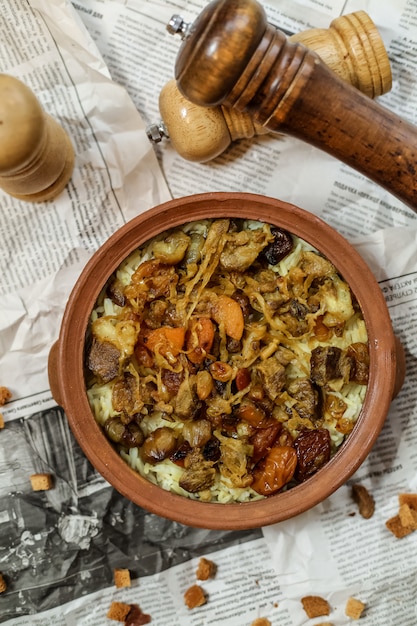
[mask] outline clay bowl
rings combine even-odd
[[[187,525],[212,529],[243,529],[265,526],[296,516],[324,500],[351,477],[367,456],[384,424],[391,401],[402,382],[404,368],[402,352],[394,335],[385,302],[378,285],[367,265],[346,240],[319,218],[301,209],[278,200],[254,194],[218,192],[196,195],[167,202],[140,215],[121,228],[94,254],[76,283],[66,306],[59,337],[51,350],[49,358],[49,378],[53,397],[65,410],[72,430],[80,446],[92,464],[112,486],[127,498],[151,512]],[[207,218],[233,217],[258,219],[287,230],[307,241],[323,253],[337,268],[352,290],[362,310],[368,332],[370,356],[370,372],[368,388],[361,413],[352,431],[333,458],[312,477],[289,490],[255,502],[224,504],[198,502],[169,492],[151,483],[130,468],[115,450],[95,421],[87,399],[83,367],[86,332],[91,311],[102,288],[112,273],[130,252],[160,232],[187,222]]]

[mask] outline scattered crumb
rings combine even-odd
[[[264,618],[256,618],[251,624],[251,626],[272,626],[271,622],[268,619]]]
[[[5,425],[4,418],[2,414],[0,412],[0,429],[3,429]]]
[[[327,601],[323,598],[319,596],[304,596],[301,600],[304,609],[308,617],[310,618],[322,616],[330,614],[330,607]]]
[[[6,592],[7,586],[6,582],[2,574],[0,574],[0,593]]]
[[[38,473],[30,476],[30,479],[33,491],[43,491],[51,489],[53,486],[53,478],[51,474],[47,473]]]
[[[402,538],[408,535],[414,531],[402,525],[399,515],[397,515],[387,520],[385,524],[388,529],[393,533],[396,538]]]
[[[345,614],[352,619],[356,620],[360,618],[364,610],[366,605],[362,602],[356,598],[350,597],[347,601],[345,609]]]
[[[402,493],[398,495],[399,501],[399,513],[386,521],[386,527],[393,533],[396,538],[402,538],[417,530],[417,494],[411,493]]]
[[[417,511],[413,510],[408,504],[405,503],[400,505],[399,510],[399,516],[402,526],[409,529],[413,531],[417,529]]]
[[[107,614],[107,618],[115,621],[124,622],[127,616],[131,609],[131,605],[125,603],[113,601],[109,609]]]
[[[407,504],[411,509],[417,511],[417,494],[411,493],[401,493],[398,497],[399,501],[399,505]]]
[[[196,572],[196,578],[199,580],[207,580],[214,577],[217,571],[217,567],[214,562],[203,557],[200,558]]]
[[[187,607],[191,609],[204,605],[207,601],[206,595],[204,591],[200,586],[195,584],[190,587],[185,591],[184,596],[184,601]]]
[[[148,624],[152,621],[151,616],[142,612],[141,608],[136,604],[129,604],[121,602],[113,601],[107,613],[107,618],[116,621],[123,622],[127,626],[135,626]]]
[[[12,395],[10,391],[7,387],[1,386],[0,387],[0,406],[3,406],[7,401],[11,399]]]
[[[375,504],[374,499],[367,489],[363,485],[359,484],[353,484],[351,492],[353,500],[358,504],[359,512],[363,518],[368,519],[372,517],[374,513],[375,508]]]
[[[114,572],[114,580],[115,586],[119,588],[124,587],[130,587],[131,583],[130,573],[128,569],[115,568],[113,574]]]
[[[130,604],[130,610],[125,620],[125,626],[135,626],[144,625],[149,623],[153,620],[149,614],[145,614],[137,604]]]

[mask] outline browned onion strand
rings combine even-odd
[[[271,495],[307,479],[327,462],[353,428],[365,396],[369,365],[367,334],[361,312],[349,288],[332,263],[301,239],[270,225],[253,221],[218,219],[192,223],[161,234],[131,254],[105,286],[92,314],[86,355],[88,396],[96,418],[126,461],[145,477],[166,489],[200,500],[221,502],[244,501]]]

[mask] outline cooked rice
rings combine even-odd
[[[167,490],[189,498],[222,503],[243,502],[264,498],[250,487],[235,487],[218,472],[210,489],[195,493],[191,493],[180,487],[179,482],[184,469],[169,459],[156,463],[143,462],[138,447],[128,449],[120,446],[120,455],[133,469],[153,483]],[[103,383],[96,377],[89,382],[87,392],[92,411],[98,423],[103,427],[107,420],[118,415],[112,404],[114,381]],[[296,357],[286,368],[286,377],[290,380],[309,375],[310,368],[309,361],[312,348],[329,344],[310,336],[307,340],[291,341],[290,346]],[[334,396],[345,402],[347,408],[342,418],[354,424],[358,418],[366,393],[366,385],[349,382],[331,392]],[[355,342],[367,343],[367,334],[365,324],[358,310],[345,325],[343,332],[340,336],[332,336],[330,344],[344,350]],[[120,266],[115,274],[119,282],[125,286],[129,284],[137,268],[152,257],[153,240],[131,254]],[[293,236],[294,242],[293,251],[271,269],[279,276],[286,277],[292,269],[298,264],[303,252],[316,250],[298,237]],[[140,425],[145,437],[161,426],[168,426],[181,433],[183,421],[174,417],[174,421],[167,421],[164,411],[154,411],[151,415],[143,417]],[[124,310],[111,300],[104,288],[91,315],[91,323],[104,316],[116,317]],[[338,430],[336,421],[328,420],[324,425],[329,431],[334,453],[346,437]],[[209,220],[187,224],[182,231],[188,234],[198,232],[206,236],[212,221]],[[274,354],[279,343],[268,343],[256,358],[263,360]],[[252,220],[244,223],[244,228],[255,230],[263,225]],[[284,407],[291,409],[295,401],[289,397],[283,403]],[[157,239],[162,241],[166,233],[162,233]]]

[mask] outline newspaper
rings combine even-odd
[[[0,71],[18,76],[34,90],[45,109],[67,129],[77,151],[76,168],[67,189],[55,201],[32,206],[0,193],[0,292],[0,384],[9,387],[13,397],[2,409],[6,427],[0,431],[0,571],[8,585],[0,597],[0,623],[51,626],[112,624],[105,616],[112,600],[136,604],[157,624],[248,626],[257,618],[267,618],[273,626],[327,623],[337,626],[352,623],[345,614],[346,600],[352,595],[367,604],[360,623],[375,626],[417,624],[417,593],[415,583],[417,533],[398,540],[387,529],[384,522],[398,512],[398,492],[417,492],[416,418],[417,294],[416,213],[358,173],[308,145],[288,137],[264,135],[235,143],[214,161],[203,165],[184,161],[166,140],[153,147],[146,138],[146,125],[159,120],[158,94],[172,76],[180,40],[166,33],[166,23],[175,12],[192,22],[206,3],[199,0],[125,0],[9,0],[0,4]],[[55,404],[48,389],[47,364],[49,349],[57,337],[66,300],[85,262],[112,232],[135,215],[167,199],[197,192],[217,190],[257,192],[290,201],[322,217],[353,243],[373,271],[386,298],[395,331],[406,351],[407,376],[402,390],[392,404],[386,424],[372,452],[351,480],[315,509],[280,524],[245,532],[224,532],[190,528],[148,513],[116,493],[90,466],[71,434],[63,410]],[[417,124],[417,1],[271,0],[264,4],[269,20],[290,34],[312,27],[326,28],[336,16],[365,9],[379,28],[389,54],[394,77],[392,91],[380,98],[380,103]],[[215,578],[204,583],[208,604],[190,612],[184,605],[183,592],[195,582],[196,565],[202,554],[213,560],[219,569]],[[372,519],[362,519],[350,495],[353,482],[364,484],[375,497],[376,509]],[[300,601],[304,595],[319,595],[329,600],[331,615],[309,620]],[[37,471],[51,471],[57,479],[54,490],[32,493],[28,476]],[[129,568],[133,580],[130,588],[115,589],[113,567]]]

